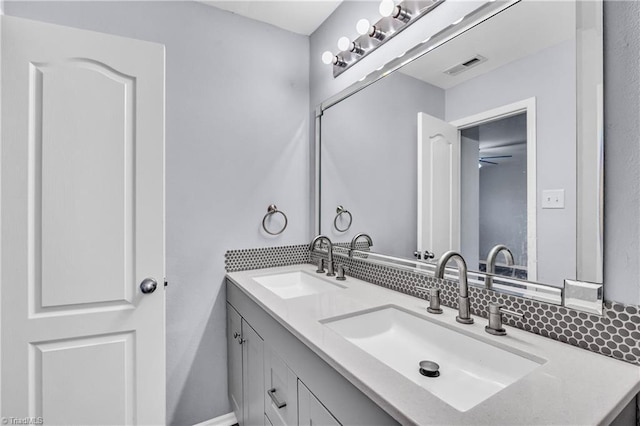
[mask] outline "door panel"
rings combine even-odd
[[[30,242],[36,249],[34,263],[37,289],[42,295],[41,305],[37,309],[59,306],[106,302],[131,302],[134,294],[133,254],[133,211],[134,177],[133,172],[134,142],[132,132],[135,97],[133,77],[114,72],[104,64],[82,60],[71,60],[56,64],[30,64],[31,109],[37,112],[30,121],[30,133],[34,135],[30,168],[33,172],[41,167],[41,176],[35,176],[32,197],[34,234]],[[100,227],[94,222],[100,216]],[[78,89],[91,86],[91,91]]]
[[[46,414],[46,422],[53,424],[91,424],[98,418],[109,424],[132,424],[134,420],[133,415],[135,407],[133,366],[134,356],[134,333],[120,334],[77,339],[39,344],[35,343],[31,345],[33,376],[31,385],[36,408]],[[78,403],[86,409],[77,410]],[[74,370],[73,376],[68,374],[68,370]]]
[[[243,414],[244,426],[264,425],[265,409],[263,393],[264,385],[264,341],[244,319],[242,320],[243,356]]]
[[[243,390],[242,386],[243,374],[243,368],[242,364],[243,360],[243,352],[241,344],[242,332],[241,315],[227,302],[227,344],[228,378],[228,384],[229,402],[239,424],[244,425],[243,414]]]
[[[460,240],[460,149],[457,128],[446,122],[423,113],[418,114],[418,251],[428,250],[434,253],[437,258],[447,251],[452,250],[459,250]]]
[[[1,289],[2,417],[41,416],[46,423],[69,424],[165,423],[164,264],[164,46],[107,35],[2,16],[2,36],[1,223],[0,280]],[[138,285],[149,276],[159,283],[155,292],[143,295]]]

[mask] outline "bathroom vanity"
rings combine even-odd
[[[508,326],[506,336],[494,336],[485,332],[486,319],[475,316],[475,324],[466,325],[455,322],[456,311],[446,307],[440,315],[427,313],[428,302],[350,277],[343,281],[317,273],[314,265],[304,264],[227,273],[229,394],[240,424],[469,424],[610,424],[635,397],[640,390],[640,367],[619,361]],[[418,363],[423,360],[439,364],[439,378],[420,375]]]

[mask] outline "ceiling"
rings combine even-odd
[[[292,32],[304,35],[311,35],[333,12],[344,0],[254,0],[250,1],[240,0],[197,0],[202,3],[259,21],[261,21]]]
[[[402,68],[401,72],[446,90],[468,80],[504,65],[575,37],[575,2],[565,2],[529,1],[525,0],[490,18],[491,25],[478,25]],[[469,60],[477,55],[481,55],[488,60],[453,76],[445,74],[444,71]]]

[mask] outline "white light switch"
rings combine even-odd
[[[560,189],[556,190],[542,190],[542,209],[564,209],[565,205],[564,198],[564,189]]]

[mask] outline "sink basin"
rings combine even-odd
[[[414,382],[462,413],[468,410],[520,379],[541,365],[546,361],[512,352],[458,331],[443,326],[396,306],[386,306],[377,309],[359,312],[345,316],[327,319],[320,322],[347,340]],[[439,377],[425,377],[419,371],[419,361],[433,361],[439,365]]]
[[[257,282],[278,296],[283,299],[288,299],[342,289],[346,287],[340,285],[318,277],[304,271],[291,272],[259,276],[252,278]]]

